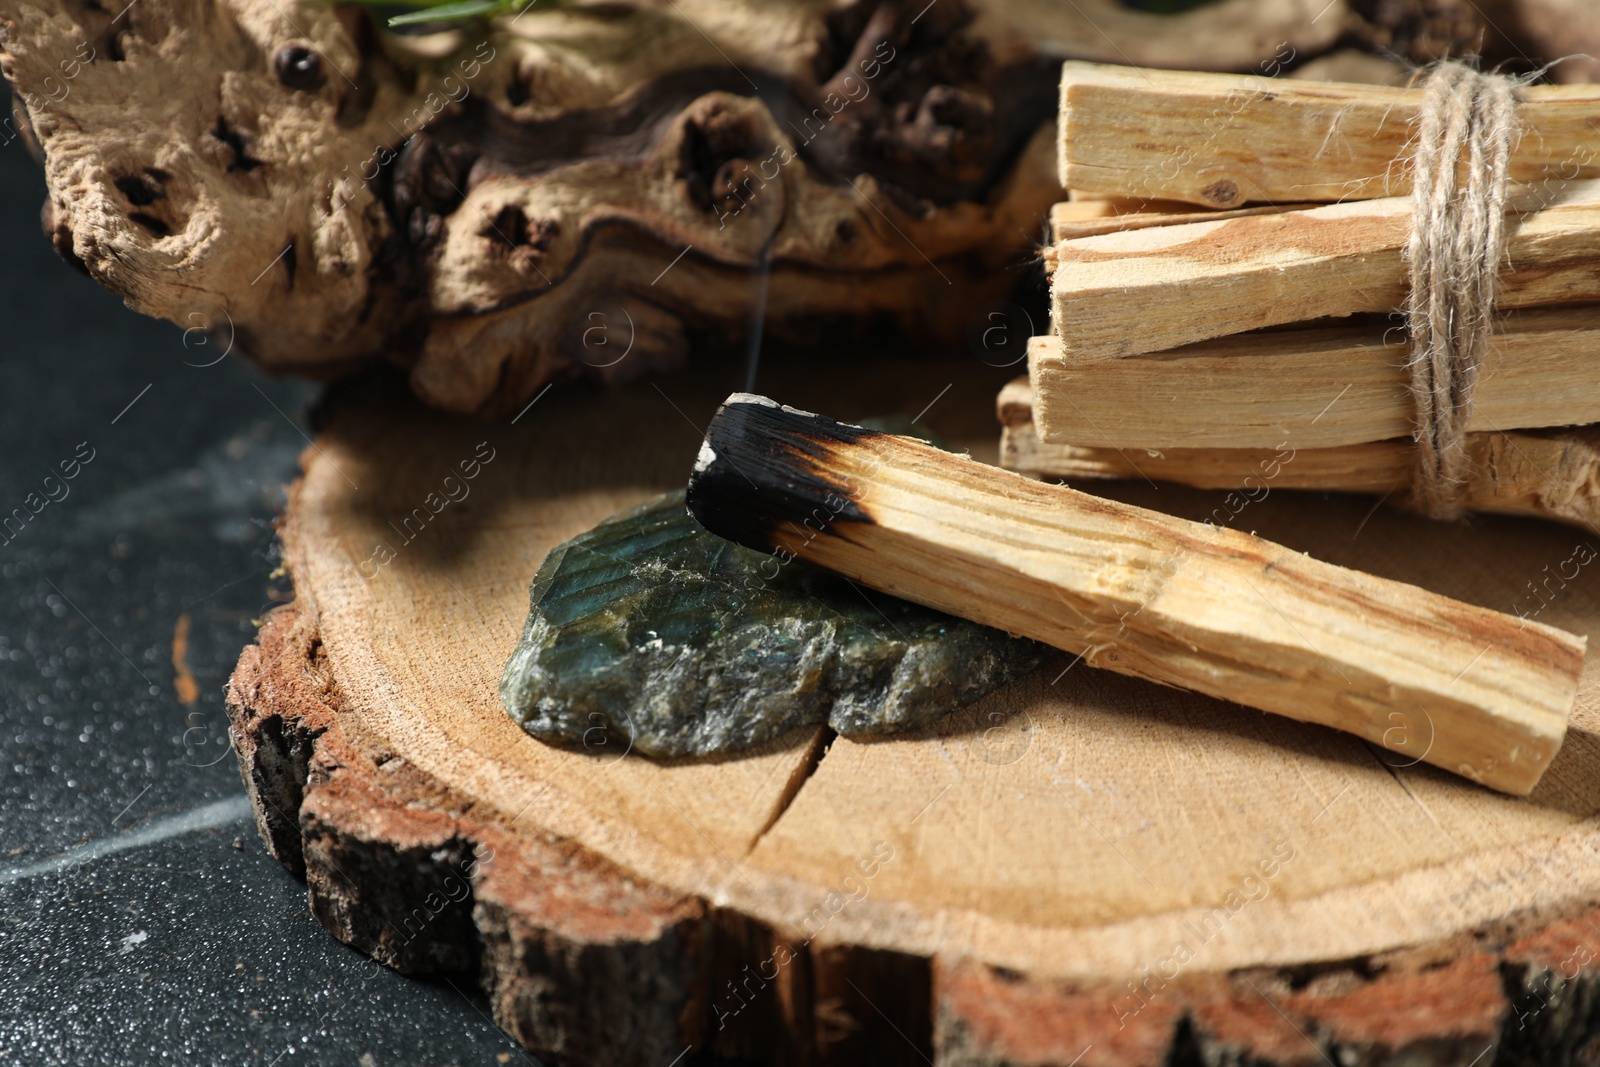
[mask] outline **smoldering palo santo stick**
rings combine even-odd
[[[688,487],[688,511],[709,530],[749,547],[825,566],[867,586],[1080,654],[1091,664],[1350,732],[1511,794],[1526,795],[1534,787],[1564,738],[1585,650],[1585,639],[1401,583],[1326,564],[1262,539],[1039,483],[906,438],[842,424],[747,394],[734,394],[714,417]]]

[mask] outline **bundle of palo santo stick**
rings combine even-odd
[[[1052,333],[1030,341],[1028,377],[1002,394],[1003,464],[1035,476],[1159,478],[1207,487],[1250,488],[1268,476],[1284,486],[1407,495],[1418,419],[1406,325],[1394,313],[1407,303],[1409,242],[1417,219],[1411,163],[1423,90],[1127,69],[1068,63],[1063,78],[1060,167],[1063,184],[1081,198],[1059,205],[1051,218]],[[1506,164],[1505,228],[1490,338],[1470,398],[1460,409],[1465,431],[1459,503],[1468,509],[1535,514],[1591,526],[1600,516],[1600,361],[1600,280],[1600,86],[1529,86],[1518,90],[1515,135]]]

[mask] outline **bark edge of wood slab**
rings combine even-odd
[[[331,675],[313,611],[295,600],[270,613],[229,680],[226,704],[240,773],[266,850],[307,887],[313,915],[339,940],[406,975],[475,974],[502,1030],[558,1067],[606,1067],[652,1061],[646,1055],[706,1036],[710,973],[739,974],[750,948],[772,943],[765,925],[640,880],[574,843],[470,814],[447,816],[429,809],[439,792],[419,771],[384,775],[382,758],[340,723],[341,697]],[[1043,980],[961,956],[926,958],[834,947],[818,953],[811,970],[820,991],[834,992],[866,977],[910,983],[927,995],[923,1031],[875,1062],[908,1067],[926,1063],[914,1050],[931,1047],[937,1067],[1163,1067],[1177,1056],[1241,1057],[1264,1067],[1305,1067],[1307,1046],[1275,1021],[1277,1008],[1337,1057],[1339,1050],[1417,1056],[1403,1062],[1458,1067],[1494,1045],[1514,1067],[1579,1067],[1581,1052],[1600,1030],[1600,908],[1572,908],[1509,918],[1461,936],[1362,958],[1169,979],[1147,972],[1142,984]],[[772,1047],[753,1051],[756,1063],[833,1065],[862,1061]],[[644,998],[620,999],[608,984],[631,968],[654,976]],[[574,909],[572,896],[608,902],[607,909]],[[820,1015],[804,1022],[831,1036],[833,1023]],[[734,956],[712,967],[714,953]]]
[[[522,1044],[563,1064],[665,1063],[703,1035],[696,990],[704,986],[708,904],[639,881],[596,855],[535,831],[429,809],[416,801],[431,790],[416,769],[385,775],[381,763],[339,724],[341,700],[331,680],[314,613],[294,601],[272,611],[229,679],[227,705],[236,753],[259,833],[273,857],[307,884],[312,913],[335,937],[402,973],[424,975],[476,974],[490,999],[496,1023]],[[617,1033],[630,1035],[630,1045],[618,1045]]]
[[[840,423],[750,394],[733,394],[711,421],[686,494],[690,513],[713,533],[787,561],[801,558],[887,593],[1062,648],[1093,665],[1349,732],[1516,796],[1530,794],[1563,742],[1583,663],[1586,638],[1301,555],[1258,538],[1048,485],[906,438]],[[1396,714],[1416,731],[1394,732]]]

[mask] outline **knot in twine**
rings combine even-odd
[[[1408,321],[1410,382],[1416,405],[1415,462],[1411,486],[1411,506],[1433,518],[1459,517],[1471,467],[1465,431],[1481,364],[1491,335],[1498,274],[1504,253],[1509,161],[1517,134],[1516,112],[1520,83],[1509,77],[1481,73],[1457,61],[1438,64],[1427,76],[1412,158],[1412,227],[1407,248],[1410,292],[1405,309]]]

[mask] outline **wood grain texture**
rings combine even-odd
[[[1350,83],[1322,83],[1258,76],[1140,70],[1069,61],[1063,70],[1058,173],[1063,188],[1187,202],[1214,208],[1235,208],[1251,202],[1337,201],[1406,195],[1411,187],[1406,153],[1421,97],[1420,90]],[[1511,159],[1510,176],[1515,183],[1600,177],[1600,137],[1590,120],[1600,99],[1600,89],[1590,85],[1528,86],[1518,115],[1525,131]]]
[[[1416,422],[1406,363],[1408,349],[1399,330],[1381,320],[1352,326],[1267,331],[1206,341],[1176,349],[1083,364],[1065,352],[1056,336],[1034,337],[1029,345],[1029,367],[1035,393],[1035,421],[1042,439],[1120,448],[1329,448],[1410,436]],[[1488,347],[1466,425],[1468,432],[1492,432],[1534,427],[1576,426],[1600,422],[1600,324],[1587,308],[1509,312],[1500,317]]]
[[[1234,449],[1230,448],[1129,449],[1042,441],[1033,422],[1033,391],[1027,378],[1018,378],[1001,390],[996,408],[1002,425],[999,465],[1027,476],[1068,481],[1116,479],[1171,482],[1200,488],[1233,490],[1211,517],[1222,523],[1278,488],[1379,494],[1384,500],[1404,505],[1411,475],[1412,443],[1402,438],[1331,448]],[[1467,435],[1473,465],[1464,492],[1469,510],[1533,516],[1565,522],[1591,530],[1600,529],[1600,428],[1579,427]]]
[[[1059,260],[1059,244],[1080,238],[1158,227],[1166,227],[1278,213],[1307,205],[1277,206],[1273,205],[1234,209],[1229,211],[1197,210],[1194,206],[1175,201],[1145,200],[1117,197],[1094,197],[1061,202],[1053,205],[1049,216],[1051,241],[1043,251],[1047,270],[1053,272]]]
[[[1325,449],[1132,449],[1043,441],[1034,422],[1034,392],[1027,376],[1008,382],[997,398],[997,416],[1001,424],[1000,466],[1031,477],[1063,479],[1073,484],[1077,479],[1143,479],[1174,482],[1199,488],[1251,489],[1265,488],[1314,489],[1388,494],[1408,486],[1412,447],[1409,441],[1396,440]]]
[[[705,766],[669,766],[552,750],[507,727],[493,685],[526,609],[526,584],[549,543],[688,473],[705,420],[743,370],[716,381],[665,380],[602,398],[556,389],[512,426],[453,422],[389,391],[333,397],[283,527],[297,599],[244,654],[229,696],[241,766],[274,854],[305,872],[318,915],[352,945],[416,970],[455,962],[461,948],[426,943],[448,929],[482,945],[474,970],[503,1026],[553,1063],[666,1063],[691,1044],[771,1063],[1041,1064],[1082,1066],[1200,1062],[1309,1063],[1359,1048],[1370,1062],[1455,1063],[1456,1035],[1481,1032],[1528,1064],[1568,1064],[1591,1034],[1597,934],[1586,902],[1600,896],[1600,673],[1586,669],[1566,746],[1531,799],[1504,798],[1422,765],[1388,767],[1361,740],[1164,688],[1063,662],[916,735],[809,749],[810,738]],[[1509,518],[1445,526],[1371,508],[1368,499],[1278,494],[1255,504],[1237,523],[1324,559],[1600,637],[1600,589],[1590,571],[1554,582],[1583,533]],[[927,419],[939,431],[992,457],[994,373],[977,362],[782,360],[772,357],[760,384],[802,406],[833,393],[841,416],[920,409],[953,382]],[[498,450],[460,506],[453,503],[369,582],[354,570],[439,483],[442,457],[468,457],[487,435]],[[1438,973],[1438,996],[1489,996],[1469,1012],[1405,1011],[1385,979]],[[1107,482],[1104,492],[1200,519],[1222,494]],[[649,997],[605,984],[645,966],[661,980]],[[346,856],[363,855],[339,908],[332,900]],[[1283,843],[1296,851],[1267,879],[1259,866]],[[469,861],[470,896],[442,906]],[[589,1025],[608,996],[640,998]],[[1171,979],[1174,945],[1187,938],[1194,954]],[[1286,1012],[1312,1043],[1294,1033],[1244,979]],[[1431,961],[1403,962],[1396,952],[1430,945]],[[435,921],[417,890],[438,884]]]
[[[1160,213],[1133,214],[1120,232],[1110,228],[1120,218],[1075,219],[1056,233],[1086,233],[1085,238],[1064,240],[1046,253],[1046,266],[1052,270],[1052,323],[1065,351],[1079,363],[1171,348],[1266,327],[1367,313],[1391,313],[1403,307],[1409,285],[1402,253],[1410,232],[1411,206],[1408,198],[1385,198],[1301,210],[1241,209],[1198,222],[1193,215],[1170,214],[1173,225],[1162,225]],[[1516,217],[1508,220],[1507,255],[1499,276],[1496,306],[1503,309],[1545,307],[1600,300],[1600,181],[1578,181],[1514,195]],[[1106,227],[1100,236],[1086,235],[1095,226]]]

